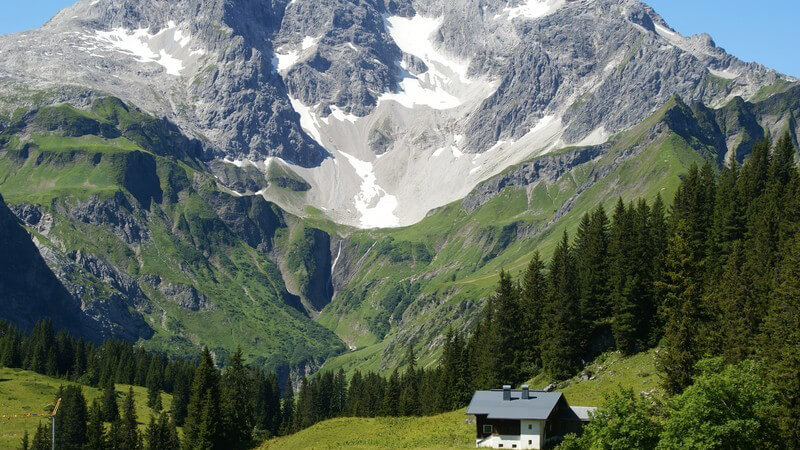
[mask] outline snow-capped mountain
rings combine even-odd
[[[597,144],[639,122],[677,93],[683,100],[717,106],[739,95],[746,99],[782,76],[757,64],[743,63],[715,46],[709,35],[684,37],[671,29],[651,8],[635,0],[84,0],[58,14],[41,29],[0,38],[0,88],[3,105],[13,105],[16,91],[47,89],[53,100],[81,105],[98,93],[111,93],[177,123],[185,133],[204,142],[209,157],[241,166],[254,165],[266,173],[272,165],[290,169],[310,183],[311,189],[296,196],[271,196],[270,191],[258,191],[291,212],[303,214],[310,204],[336,221],[364,228],[404,226],[421,220],[432,209],[463,197],[478,183],[525,159],[568,146]]]

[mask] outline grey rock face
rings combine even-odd
[[[509,172],[492,178],[480,184],[462,201],[462,207],[468,211],[473,211],[487,202],[506,187],[525,187],[540,182],[551,183],[558,179],[565,173],[577,166],[585,163],[607,152],[608,148],[604,146],[584,147],[558,155],[547,155],[529,162],[521,164]]]
[[[287,97],[282,80],[272,68],[271,36],[278,30],[287,1],[243,0],[228,2],[216,0],[195,0],[178,2],[115,0],[96,2],[84,0],[58,14],[41,29],[0,38],[0,76],[19,90],[49,90],[61,85],[80,85],[116,95],[177,123],[190,135],[202,138],[216,154],[261,159],[266,156],[276,156],[307,166],[317,165],[325,156],[325,152],[301,130]],[[73,103],[76,98],[64,98]]]
[[[407,224],[424,216],[424,211],[456,200],[482,181],[531,156],[575,144],[595,145],[639,122],[674,95],[717,109],[739,95],[746,99],[782,76],[757,64],[743,63],[716,46],[708,34],[685,37],[671,30],[658,14],[639,0],[549,0],[533,8],[524,0],[117,0],[83,0],[55,16],[43,29],[0,38],[0,93],[0,122],[21,98],[88,105],[96,92],[115,94],[178,125],[186,135],[200,140],[211,157],[261,162],[274,156],[311,170],[301,172],[312,188],[304,200],[340,221],[362,225],[365,206],[356,207],[367,165],[362,174],[340,156],[344,152],[373,166],[378,195],[397,199],[397,224]],[[432,167],[428,156],[452,143],[454,156],[467,153],[488,155],[477,168],[460,159],[438,184],[414,177]],[[254,178],[221,170],[220,179],[237,192],[251,193],[261,190]],[[283,208],[300,213],[304,207],[275,196]],[[399,18],[418,20],[401,31],[393,27]],[[541,139],[535,136],[538,125],[554,124]],[[445,98],[441,103],[424,103],[431,95]],[[378,196],[364,200],[368,207],[379,203]],[[336,182],[336,193],[321,192]],[[330,169],[332,159],[345,165]]]
[[[65,208],[57,203],[58,212],[66,216],[87,224],[108,226],[113,233],[128,244],[139,244],[143,241],[149,239],[147,228],[134,214],[135,210],[123,193],[118,191],[112,198],[103,200],[93,197],[85,202],[81,202],[69,208]]]
[[[162,283],[158,280],[160,284],[155,285],[159,291],[169,300],[181,307],[194,312],[201,311],[212,311],[216,308],[204,294],[200,293],[192,286],[182,284]]]

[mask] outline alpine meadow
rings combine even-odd
[[[473,447],[565,450],[800,449],[800,80],[720,49],[709,34],[682,35],[643,0],[73,0],[39,28],[0,36],[0,448],[23,450],[444,449]],[[753,7],[747,33],[767,35]],[[36,0],[18,10],[37,10]]]

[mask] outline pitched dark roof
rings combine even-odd
[[[476,391],[465,414],[472,415],[487,415],[489,419],[536,420],[547,420],[562,397],[562,392],[552,392],[530,391],[530,399],[523,400],[520,390],[511,390],[511,400],[503,400],[503,390]]]

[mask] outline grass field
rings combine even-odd
[[[46,418],[2,418],[2,416],[32,413],[46,413],[50,411],[54,402],[59,386],[71,384],[67,381],[49,377],[34,372],[17,369],[0,368],[0,449],[9,449],[18,448],[25,430],[32,436],[35,431],[39,421],[50,421]],[[151,411],[147,406],[147,388],[134,386],[134,392],[140,429],[144,429],[149,421]],[[89,406],[93,400],[101,395],[101,390],[83,386],[83,392]],[[120,405],[130,386],[126,385],[116,385]],[[166,411],[170,409],[172,399],[171,395],[162,394],[162,403]]]
[[[655,368],[655,355],[658,350],[654,349],[627,357],[622,356],[619,352],[610,352],[600,356],[577,376],[558,384],[556,390],[563,392],[570,404],[574,406],[603,406],[607,394],[621,387],[633,389],[635,393],[647,392],[658,393],[659,378]],[[540,376],[528,381],[532,389],[541,389],[551,383],[546,378]],[[584,375],[590,379],[584,380]]]
[[[467,422],[464,409],[457,411],[429,417],[413,418],[339,418],[326,421],[292,435],[267,441],[261,449],[400,449],[450,449],[474,447],[473,433],[475,425]],[[558,384],[557,390],[564,393],[569,403],[574,406],[603,406],[607,394],[621,387],[633,389],[635,393],[646,392],[657,394],[658,377],[654,366],[656,350],[651,350],[624,358],[619,352],[610,352],[602,355],[577,376]],[[529,382],[533,389],[542,389],[551,382],[544,377],[536,377]]]
[[[474,447],[474,424],[467,423],[465,409],[430,417],[400,418],[338,418],[319,423],[314,426],[295,434],[267,441],[260,449],[398,449],[402,448],[415,449],[461,449]]]

